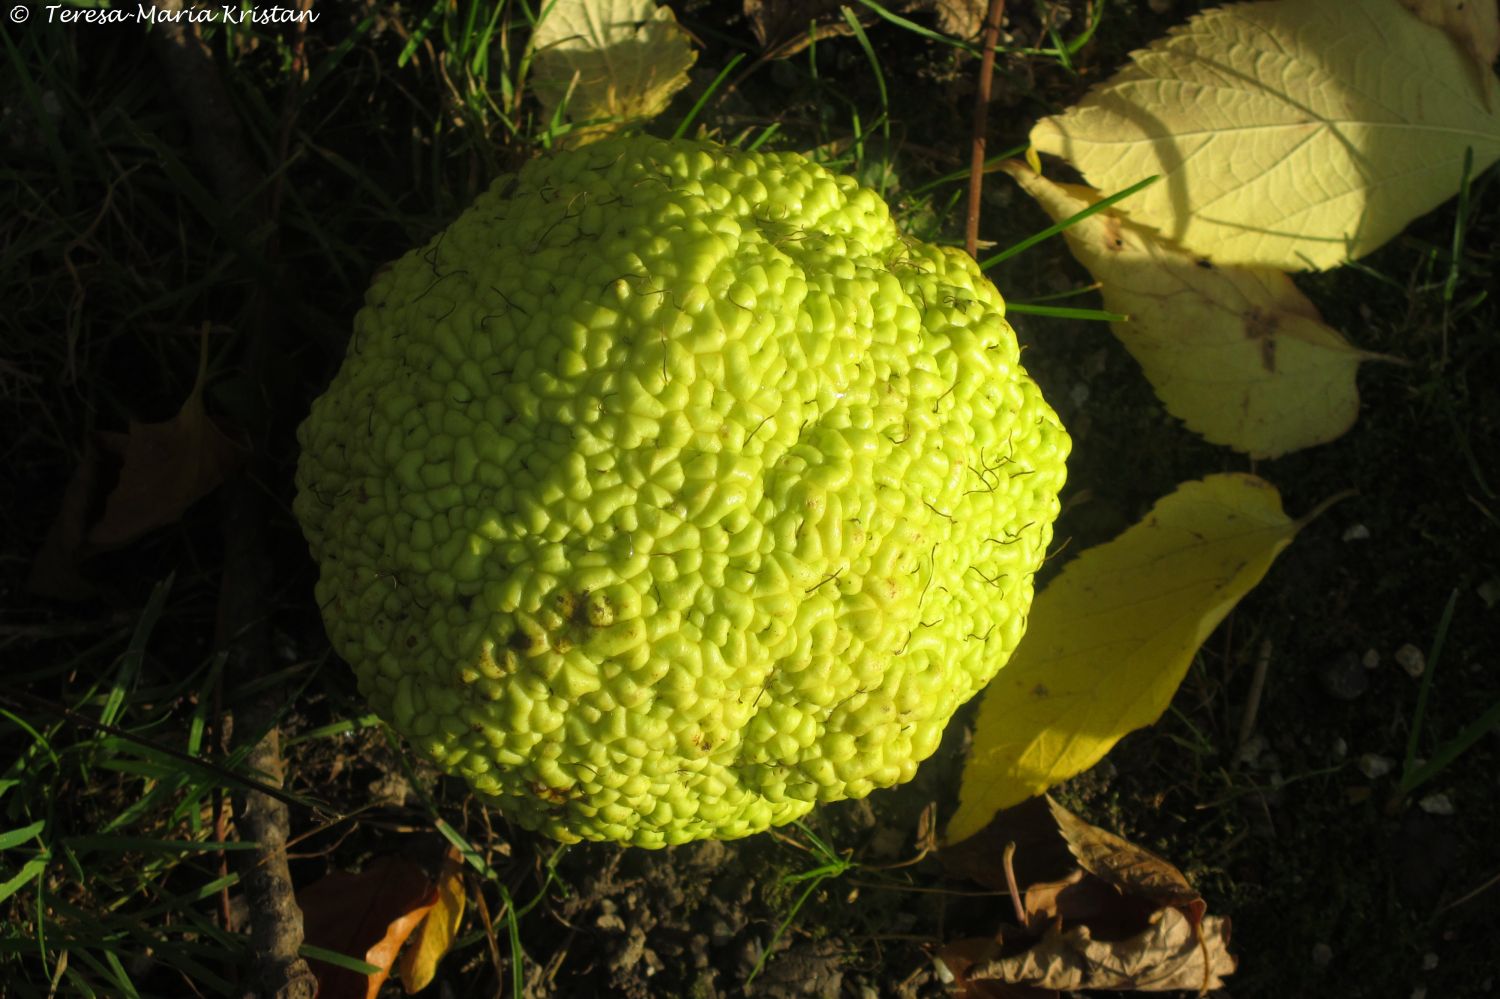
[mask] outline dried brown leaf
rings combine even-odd
[[[1059,990],[1094,989],[1151,991],[1212,989],[1223,986],[1222,978],[1235,970],[1235,959],[1228,953],[1229,920],[1213,916],[1202,920],[1203,944],[1188,919],[1175,908],[1158,909],[1143,932],[1121,940],[1097,940],[1088,926],[1049,930],[1036,945],[1018,954],[1001,956],[975,964],[967,970],[967,978]]]
[[[154,530],[176,522],[190,506],[222,484],[241,465],[246,452],[234,439],[220,430],[208,414],[203,399],[207,373],[208,329],[204,330],[195,384],[176,416],[159,424],[131,422],[126,433],[96,431],[64,493],[57,516],[34,563],[28,584],[31,591],[68,600],[88,597],[94,589],[78,571],[80,562],[92,555],[122,547]],[[117,467],[118,472],[95,521],[90,519],[101,505],[99,494]]]
[[[1001,892],[1008,887],[1002,861],[1006,845],[1013,842],[1017,846],[1013,866],[1018,880],[1023,885],[1064,879],[1076,866],[1042,797],[1033,797],[998,812],[977,834],[946,845],[938,853],[946,871]]]
[[[419,863],[394,855],[377,859],[359,873],[334,872],[297,893],[303,916],[306,943],[363,960],[383,970],[376,974],[364,975],[315,960],[308,961],[319,983],[319,999],[375,999],[394,965],[400,948],[439,900],[439,889]]]
[[[906,6],[908,10],[930,9],[936,17],[938,29],[948,35],[966,40],[977,39],[982,31],[988,8],[988,0],[916,0]]]
[[[1073,855],[1084,869],[1124,893],[1134,895],[1158,905],[1185,909],[1195,923],[1201,917],[1204,906],[1203,900],[1184,875],[1168,861],[1114,834],[1084,821],[1049,797],[1045,799],[1058,828]]]
[[[844,6],[849,5],[863,25],[874,17],[866,8],[849,4],[849,0],[744,0],[743,11],[767,59],[784,59],[799,53],[814,41],[834,36],[848,35],[852,32],[842,12]]]
[[[205,331],[196,382],[177,415],[162,423],[131,423],[127,435],[107,435],[111,445],[122,448],[122,465],[119,481],[107,499],[103,516],[88,532],[86,540],[97,551],[123,546],[152,530],[176,522],[191,505],[214,490],[240,465],[244,454],[238,443],[219,429],[208,414],[203,399],[207,369],[207,335]]]

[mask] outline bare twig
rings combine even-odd
[[[1236,747],[1237,754],[1248,743],[1253,734],[1270,662],[1272,650],[1271,641],[1267,639],[1262,641],[1258,654],[1246,703],[1241,720]]]
[[[152,40],[169,82],[192,127],[196,156],[213,177],[216,193],[253,248],[262,250],[270,245],[274,217],[261,193],[263,178],[246,148],[235,113],[210,53],[194,26],[163,20],[153,30]],[[249,911],[249,937],[255,965],[252,990],[257,995],[282,999],[313,999],[318,982],[298,952],[303,940],[303,919],[295,898],[286,852],[290,821],[287,805],[280,797],[251,789],[239,804],[237,830],[242,839],[258,844],[246,857],[241,876]],[[224,573],[219,598],[216,645],[225,655],[228,676],[254,680],[269,672],[270,653],[266,622],[271,565],[264,540],[265,515],[259,490],[254,486],[255,466],[265,459],[263,446],[244,470],[223,486]],[[279,790],[284,784],[277,718],[283,702],[278,689],[264,689],[242,706],[232,728],[238,739],[250,742],[245,764],[261,782]],[[256,383],[264,388],[274,346],[268,342],[275,327],[268,312],[276,306],[265,296],[255,296],[243,334],[241,363]],[[153,0],[159,10],[181,10],[181,0]],[[220,718],[221,734],[228,722],[227,714]]]
[[[988,122],[988,106],[990,99],[996,48],[1003,20],[1005,0],[990,0],[983,35],[983,51],[973,116],[972,141],[965,242],[966,252],[977,259],[978,233]]]

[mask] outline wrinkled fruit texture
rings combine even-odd
[[[419,748],[521,824],[561,840],[598,839],[648,846],[749,835],[830,802],[907,780],[934,749],[951,714],[995,674],[1021,639],[1035,572],[1049,543],[1069,439],[1023,369],[1000,295],[964,254],[902,238],[879,196],[794,154],[744,153],[706,143],[627,137],[553,155],[500,180],[445,231],[380,274],[368,294],[341,370],[302,426],[296,509],[321,570],[317,592],[333,642],[376,709]]]

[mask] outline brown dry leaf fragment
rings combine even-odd
[[[78,571],[79,564],[91,555],[125,546],[153,530],[175,523],[190,506],[222,484],[244,462],[245,448],[218,428],[203,405],[208,353],[208,329],[203,330],[198,371],[193,388],[177,414],[163,423],[131,423],[126,433],[96,431],[65,491],[57,516],[32,567],[27,587],[33,592],[63,599],[82,599],[92,595],[95,589]],[[100,496],[116,465],[119,472],[96,521],[90,522],[91,512],[100,509]]]
[[[90,506],[101,487],[99,481],[104,460],[96,444],[91,441],[86,444],[84,453],[63,493],[58,512],[33,562],[27,584],[27,591],[42,596],[65,600],[84,600],[94,596],[96,588],[77,570],[84,548]]]
[[[207,413],[203,398],[207,369],[208,333],[204,329],[198,373],[192,390],[178,413],[168,421],[148,424],[132,422],[126,434],[99,434],[106,448],[119,452],[123,461],[119,480],[107,499],[103,516],[86,534],[86,544],[98,551],[122,546],[155,529],[176,522],[191,505],[218,487],[241,463],[245,454],[237,442],[219,430]]]
[[[1223,977],[1235,971],[1236,962],[1228,951],[1229,921],[1221,917],[1208,917],[1201,924],[1210,964],[1205,976],[1204,953],[1190,921],[1178,909],[1164,908],[1151,915],[1146,930],[1122,940],[1098,940],[1087,926],[1048,930],[1037,944],[1022,953],[997,957],[974,965],[966,971],[969,978],[1060,990],[1093,989],[1152,991],[1213,989],[1223,986]]]
[[[1020,884],[1027,885],[1064,880],[1077,867],[1061,836],[1042,796],[1032,796],[994,813],[990,821],[973,834],[944,843],[938,855],[946,871],[952,876],[963,877],[996,891],[1005,891],[1007,886],[1002,859],[1007,843],[1016,843],[1013,867]]]
[[[1177,868],[1164,859],[1108,831],[1087,823],[1047,796],[1046,800],[1060,832],[1083,869],[1124,893],[1139,896],[1159,906],[1184,909],[1194,923],[1201,919],[1205,904],[1199,894]]]
[[[1076,868],[1066,879],[1035,883],[1023,890],[1023,904],[1028,926],[1037,933],[1060,920],[1064,926],[1087,925],[1095,936],[1107,939],[1120,939],[1137,933],[1147,926],[1152,915],[1159,907],[1142,897],[1121,891],[1103,880]]]
[[[988,0],[914,0],[903,8],[910,11],[931,10],[936,18],[938,29],[945,34],[965,40],[977,39],[982,31],[988,8]]]
[[[362,960],[381,970],[368,976],[316,960],[308,961],[319,983],[319,999],[375,999],[393,967],[401,946],[437,903],[441,894],[424,869],[411,860],[396,855],[379,858],[357,874],[334,872],[298,893],[298,902],[304,914],[305,943]]]
[[[401,955],[400,976],[405,991],[411,995],[425,988],[433,979],[438,963],[451,947],[461,924],[466,902],[463,859],[457,849],[450,846],[438,878],[437,900],[422,922],[414,941]]]
[[[867,9],[846,0],[744,0],[743,9],[766,59],[784,59],[799,53],[814,41],[834,36],[852,34],[851,29],[842,12],[844,6],[849,5],[862,24],[868,23],[874,15]]]
[[[1477,60],[1481,73],[1488,73],[1500,53],[1500,4],[1495,0],[1401,0],[1402,4],[1427,23],[1442,29]]]

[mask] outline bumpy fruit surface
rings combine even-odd
[[[368,293],[341,369],[302,427],[296,510],[321,570],[317,593],[332,640],[376,709],[419,748],[521,824],[567,842],[583,838],[654,846],[751,834],[830,802],[907,780],[934,749],[951,714],[994,675],[1022,637],[1035,572],[1049,543],[1069,440],[1021,364],[1001,296],[963,253],[902,238],[880,196],[793,154],[747,153],[699,142],[627,137],[551,156],[500,180],[446,230],[381,273]]]

